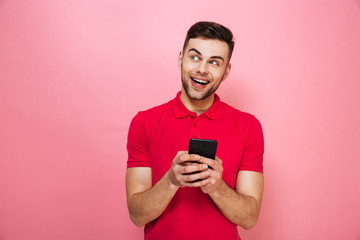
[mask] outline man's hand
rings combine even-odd
[[[212,174],[208,166],[207,162],[213,161],[215,160],[207,159],[211,161],[202,162],[206,159],[195,154],[190,154],[186,151],[179,151],[173,160],[172,165],[169,171],[169,177],[172,184],[178,187],[200,187],[205,185],[209,183],[208,177]]]
[[[208,194],[217,190],[223,180],[222,179],[223,168],[222,165],[222,160],[216,156],[215,160],[203,157],[201,157],[200,162],[207,164],[209,167],[209,173],[210,173],[206,180],[202,181],[205,183],[200,187],[203,192]]]

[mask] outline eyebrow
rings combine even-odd
[[[194,48],[190,48],[188,52],[194,51],[195,52],[199,55],[202,56],[201,52]],[[214,59],[219,59],[223,61],[224,62],[225,62],[224,58],[220,56],[212,56],[209,58]]]

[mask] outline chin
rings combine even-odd
[[[202,92],[200,93],[196,91],[192,90],[188,91],[186,91],[186,92],[188,96],[191,100],[203,100],[207,98],[208,96],[209,98],[208,93],[209,92]]]
[[[209,97],[212,93],[211,89],[209,89],[205,88],[199,91],[200,90],[193,89],[191,85],[183,81],[183,88],[185,91],[185,92],[189,99],[193,100],[197,100],[198,101],[203,100]]]

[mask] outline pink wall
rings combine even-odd
[[[315,0],[293,1],[280,0],[268,1],[191,1],[118,1],[112,0],[92,1],[0,0],[0,240],[15,240],[34,239],[41,240],[81,240],[142,239],[142,230],[134,226],[128,218],[125,198],[124,177],[126,165],[126,141],[128,126],[132,117],[139,111],[172,99],[180,88],[180,80],[176,62],[187,28],[197,20],[214,20],[230,27],[236,36],[236,44],[231,75],[218,91],[223,100],[236,107],[255,114],[262,122],[266,140],[265,168],[266,186],[261,216],[258,225],[249,232],[239,230],[245,240],[263,239],[272,240],[335,239],[360,240],[359,138],[360,132],[360,0],[329,1]]]

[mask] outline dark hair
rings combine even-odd
[[[229,50],[229,61],[231,57],[234,47],[233,35],[231,31],[229,29],[222,25],[214,22],[209,22],[201,21],[203,22],[198,22],[191,26],[187,33],[187,35],[184,43],[183,50],[187,47],[188,41],[193,38],[218,39],[216,40],[218,40],[226,42],[228,46]]]

